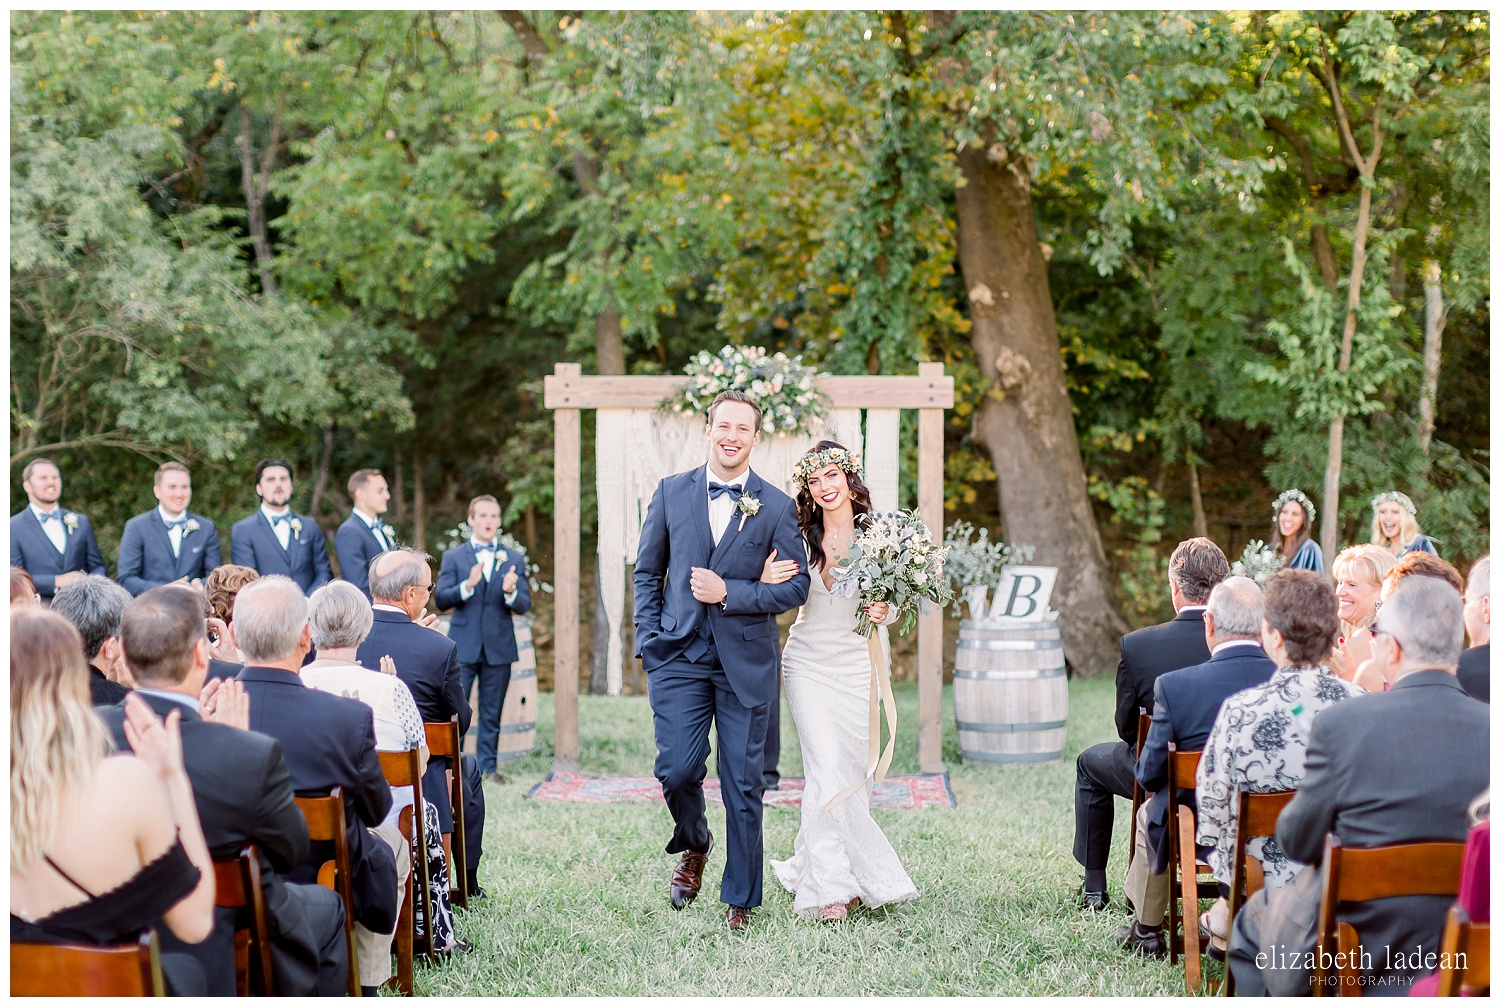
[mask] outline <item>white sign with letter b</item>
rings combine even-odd
[[[989,619],[1004,619],[1018,621],[1041,621],[1049,615],[1048,603],[1058,574],[1058,567],[1018,566],[1006,567],[996,589],[988,615]]]

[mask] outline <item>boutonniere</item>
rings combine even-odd
[[[301,520],[295,517],[290,520],[289,525],[295,538],[300,542],[300,535],[302,528]]]
[[[737,507],[743,515],[738,530],[742,531],[747,519],[757,514],[761,506],[759,499],[748,494],[743,494],[737,502]]]
[[[189,534],[198,531],[200,527],[199,521],[189,518],[184,527],[184,534]]]
[[[69,533],[74,533],[78,530],[79,520],[77,515],[73,513],[66,513],[63,518],[63,523]]]

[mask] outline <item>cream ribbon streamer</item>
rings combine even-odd
[[[876,784],[883,782],[893,757],[898,720],[888,665],[877,626],[867,638],[872,670],[870,691],[868,768],[864,778],[835,795],[824,807],[824,812],[831,809],[860,790],[871,780]],[[879,736],[880,710],[884,706],[889,735],[884,751],[880,751]]]

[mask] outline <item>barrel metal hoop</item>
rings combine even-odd
[[[954,679],[977,680],[1014,681],[1066,676],[1066,667],[1058,667],[1026,670],[1012,670],[1002,671],[988,670],[954,669]]]
[[[1034,762],[1055,761],[1061,759],[1061,751],[1048,753],[1021,753],[1011,754],[968,751],[961,748],[960,752],[963,759],[967,761],[980,761],[996,763],[1019,762]]]
[[[533,754],[533,748],[529,748],[522,750],[507,752],[498,752],[496,756],[497,762],[505,762],[528,757]]]
[[[511,681],[513,682],[519,679],[530,678],[536,677],[536,671],[535,666],[523,669],[512,668]]]
[[[511,724],[502,724],[500,727],[500,734],[519,734],[534,731],[536,726],[536,721]]]
[[[1027,723],[984,723],[961,721],[956,721],[956,729],[961,732],[965,731],[981,733],[1010,733],[1042,731],[1059,729],[1066,727],[1066,720],[1045,722]]]
[[[1026,640],[980,640],[960,638],[957,645],[960,650],[1018,651],[1062,650],[1062,645],[1060,639]]]

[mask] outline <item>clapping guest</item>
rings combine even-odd
[[[290,506],[293,484],[290,464],[278,459],[263,459],[255,468],[256,491],[263,503],[256,512],[236,523],[232,528],[231,557],[234,564],[253,568],[261,575],[278,574],[292,578],[306,594],[332,579],[331,569],[321,528],[312,517],[294,512]]]
[[[1437,551],[1430,539],[1422,533],[1416,519],[1417,513],[1416,506],[1408,496],[1398,491],[1390,491],[1376,496],[1371,503],[1373,513],[1372,522],[1371,543],[1384,547],[1398,558],[1414,550],[1424,551],[1437,556]]]
[[[72,625],[58,614],[34,608],[12,612],[10,649],[11,756],[10,909],[12,942],[112,945],[134,942],[140,931],[160,921],[181,941],[202,942],[213,926],[214,873],[182,762],[177,713],[160,720],[138,696],[125,699],[126,738],[133,753],[110,757],[109,733],[90,707],[82,640]],[[174,994],[204,994],[204,977],[193,960],[164,954],[163,969]]]
[[[1470,571],[1464,597],[1464,621],[1470,644],[1460,657],[1457,674],[1459,682],[1468,694],[1484,702],[1489,703],[1490,668],[1489,653],[1490,627],[1490,600],[1489,596],[1490,558],[1486,555],[1475,562]]]
[[[1409,576],[1427,576],[1446,581],[1461,593],[1464,587],[1462,577],[1452,565],[1430,553],[1419,551],[1412,551],[1403,556],[1386,575],[1382,582],[1379,599],[1375,607],[1378,615],[1379,608],[1400,581]],[[1394,681],[1383,676],[1384,670],[1373,657],[1361,663],[1352,679],[1353,683],[1370,692],[1387,692]]]
[[[39,605],[40,600],[31,577],[26,571],[18,567],[12,566],[10,584],[10,599],[12,608]]]
[[[208,675],[209,679],[234,678],[245,663],[234,644],[228,629],[233,617],[233,606],[239,591],[259,578],[259,574],[252,568],[228,563],[213,570],[204,581],[210,649],[210,665]]]
[[[1340,623],[1340,633],[1329,662],[1335,674],[1351,682],[1361,663],[1370,657],[1370,637],[1367,626],[1374,620],[1381,584],[1395,564],[1395,556],[1383,546],[1365,544],[1343,549],[1334,560],[1332,571]]]
[[[1469,802],[1490,784],[1489,708],[1465,694],[1454,677],[1463,640],[1462,599],[1452,586],[1436,578],[1417,576],[1401,580],[1384,603],[1373,627],[1375,656],[1396,683],[1389,692],[1369,695],[1318,713],[1308,736],[1305,773],[1296,795],[1277,820],[1276,841],[1286,858],[1311,865],[1281,889],[1272,884],[1250,898],[1233,923],[1228,960],[1242,995],[1308,995],[1309,977],[1298,965],[1311,950],[1325,837],[1331,832],[1352,848],[1426,841],[1463,841],[1467,833]],[[1370,955],[1355,964],[1371,966],[1360,974],[1364,988],[1399,995],[1423,966],[1418,951],[1437,952],[1451,896],[1404,896],[1340,905],[1337,919],[1352,926]]]
[[[71,582],[59,589],[53,600],[52,609],[65,618],[77,629],[82,638],[85,658],[90,667],[90,692],[93,706],[109,706],[123,701],[132,684],[122,657],[120,634],[123,614],[132,597],[124,588],[105,577],[91,575]]]
[[[1282,558],[1289,569],[1308,569],[1320,573],[1324,573],[1324,558],[1320,545],[1310,537],[1316,517],[1316,509],[1311,500],[1298,489],[1294,488],[1281,494],[1273,503],[1273,523],[1270,546]]]
[[[336,579],[314,593],[308,602],[311,636],[318,658],[301,669],[303,682],[312,688],[357,700],[372,708],[377,750],[397,753],[419,748],[420,770],[425,772],[429,760],[424,725],[408,687],[397,677],[395,663],[382,657],[379,670],[363,668],[355,658],[374,621],[370,604],[354,585]],[[416,849],[414,833],[412,857],[427,856],[434,907],[434,946],[441,951],[455,948],[447,867],[436,809],[425,799],[423,809],[427,850]],[[366,962],[389,964],[391,938],[361,932],[360,959],[363,985],[379,985],[390,974],[378,975],[378,969],[366,969]],[[399,828],[400,813],[414,802],[412,787],[393,787],[392,806],[383,824]],[[418,911],[416,925],[419,935],[427,931],[427,923]]]
[[[28,497],[28,506],[11,518],[11,565],[23,568],[31,575],[43,604],[48,604],[56,590],[86,575],[107,575],[107,569],[88,518],[82,514],[58,506],[63,482],[58,467],[48,459],[36,458],[24,467],[22,486]]]
[[[203,577],[222,564],[220,541],[214,523],[206,517],[188,511],[192,493],[190,473],[186,466],[177,462],[166,462],[157,469],[153,489],[159,506],[127,520],[120,544],[117,570],[119,582],[133,595],[169,583],[201,585]]]
[[[353,501],[353,508],[350,515],[337,531],[335,544],[340,566],[341,578],[359,588],[369,601],[368,570],[370,561],[376,556],[394,547],[394,537],[380,516],[387,511],[390,494],[386,480],[377,469],[360,469],[349,477],[348,490]]]

